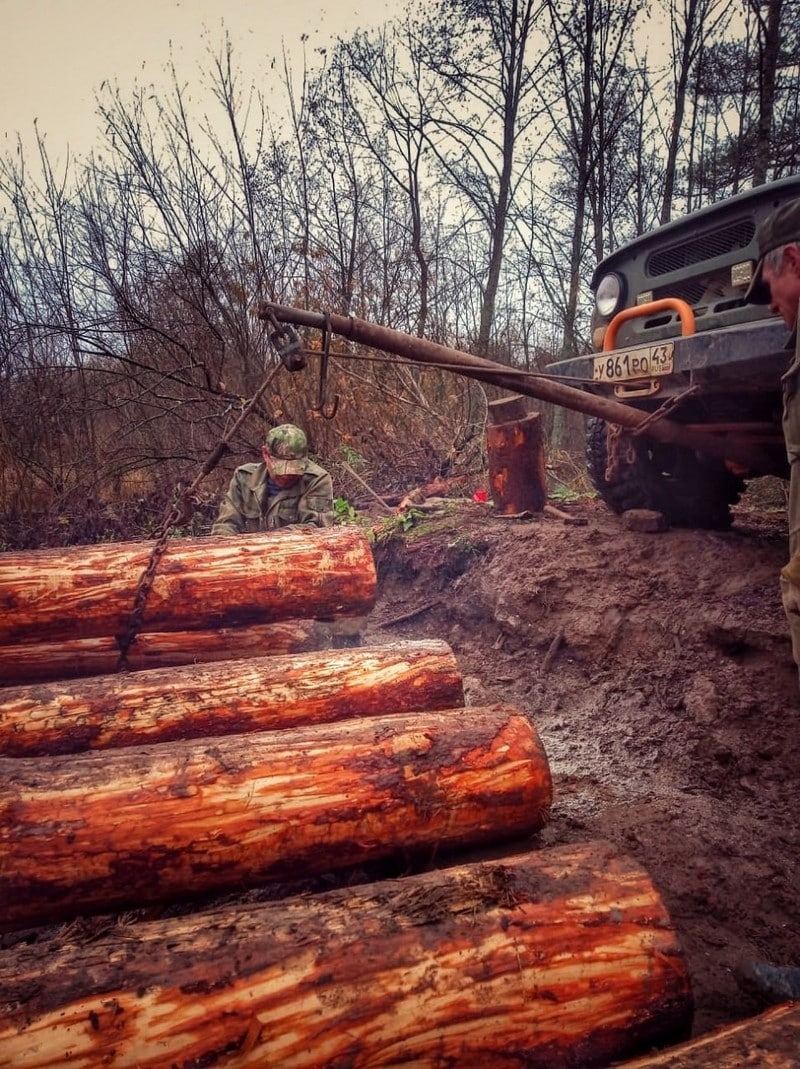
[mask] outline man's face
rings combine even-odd
[[[297,482],[300,476],[291,474],[285,475],[279,475],[275,473],[272,458],[265,447],[262,451],[263,458],[268,470],[270,478],[280,487],[285,488],[290,486]]]
[[[770,288],[770,310],[775,314],[780,314],[788,327],[794,327],[797,316],[800,299],[800,246],[792,244],[784,248],[780,271],[774,271],[768,262],[764,263],[762,276],[764,281]]]

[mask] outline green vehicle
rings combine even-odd
[[[757,259],[756,226],[782,202],[800,197],[800,175],[752,189],[660,227],[618,249],[599,264],[590,283],[595,297],[592,321],[593,354],[551,364],[548,370],[591,392],[708,433],[735,440],[753,452],[753,467],[747,468],[640,435],[622,437],[600,419],[590,418],[587,425],[587,460],[590,477],[601,498],[617,513],[638,507],[661,511],[674,526],[724,529],[731,524],[730,507],[738,501],[748,479],[765,475],[789,476],[781,428],[781,376],[787,365],[787,328],[766,306],[748,304],[743,300]]]

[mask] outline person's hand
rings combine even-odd
[[[781,590],[783,605],[786,612],[800,616],[800,585],[792,582],[782,577],[781,582]]]

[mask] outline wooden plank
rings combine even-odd
[[[320,528],[296,525],[270,532],[231,537],[172,539],[159,565],[146,605],[143,632],[203,630],[298,618],[328,618],[338,614],[354,616],[367,614],[374,605],[377,581],[373,556],[366,535],[351,526]],[[0,554],[0,646],[121,635],[126,632],[140,576],[150,560],[152,542],[130,542]]]
[[[0,985],[4,1002],[0,1036],[0,1066],[4,1069],[127,1067],[142,1069],[219,1065],[311,1069],[352,1066],[461,1066],[485,1069],[592,1069],[689,1031],[691,1004],[686,970],[673,925],[646,872],[612,845],[592,842],[527,853],[484,865],[470,865],[247,908],[234,908],[90,932],[82,943],[78,928],[0,953]]]
[[[404,853],[496,841],[531,833],[546,820],[553,792],[549,766],[537,733],[527,717],[512,707],[493,707],[394,715],[299,728],[56,757],[0,760],[0,928],[14,929],[93,912],[172,900],[206,891],[236,890],[270,881],[291,879]]]
[[[0,756],[32,757],[287,728],[380,714],[454,708],[464,702],[462,679],[454,655],[444,641],[393,643],[378,647],[336,650],[284,657],[267,657],[101,677],[86,680],[9,688],[0,693]]]

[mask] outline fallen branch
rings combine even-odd
[[[435,607],[441,605],[442,601],[437,598],[412,611],[393,618],[378,625],[381,629],[393,626],[411,619]]]
[[[587,526],[588,520],[584,517],[574,516],[557,508],[551,504],[547,504],[543,507],[545,513],[563,521],[564,523],[579,526]]]
[[[541,669],[542,674],[548,673],[553,662],[563,641],[564,635],[564,631],[561,627],[554,637],[542,662]]]
[[[388,502],[377,494],[355,470],[345,461],[340,461],[341,466],[371,495],[388,513],[393,514],[395,510]]]

